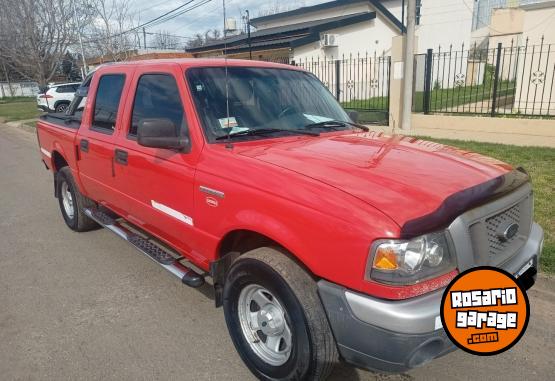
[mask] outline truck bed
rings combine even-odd
[[[43,160],[49,169],[55,171],[59,165],[58,160],[64,157],[71,169],[75,171],[76,165],[76,159],[75,138],[80,125],[81,115],[75,116],[68,116],[64,114],[47,114],[41,117],[37,123],[37,135]]]

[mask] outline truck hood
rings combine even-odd
[[[240,154],[305,175],[342,191],[368,203],[390,217],[401,227],[408,222],[430,214],[439,209],[448,197],[457,193],[500,178],[512,170],[509,165],[491,158],[439,144],[404,136],[387,136],[380,133],[368,132],[369,133],[327,134],[318,138],[300,138],[293,141],[262,141],[237,147]]]

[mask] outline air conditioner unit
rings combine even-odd
[[[338,35],[336,34],[323,34],[321,40],[321,47],[325,48],[328,47],[334,47],[338,46]]]

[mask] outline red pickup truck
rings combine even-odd
[[[441,324],[439,307],[443,289],[460,272],[479,265],[498,266],[517,276],[527,288],[534,283],[543,241],[543,230],[533,220],[533,193],[526,171],[480,155],[410,137],[386,136],[355,123],[314,75],[291,66],[250,61],[218,60],[162,60],[104,65],[84,81],[66,113],[46,115],[38,122],[37,133],[43,162],[54,175],[54,186],[63,218],[71,230],[82,232],[102,225],[130,243],[190,287],[201,287],[206,281],[214,288],[216,306],[223,306],[228,329],[237,350],[250,370],[260,379],[324,379],[340,359],[356,366],[399,373],[423,364],[454,349]],[[78,109],[85,96],[85,107]]]

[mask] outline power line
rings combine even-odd
[[[211,13],[219,9],[221,6],[220,4],[216,4],[215,7],[213,7],[206,11],[207,15],[205,16],[201,16],[197,18],[191,22],[186,25],[188,27],[192,25],[195,25],[208,17],[213,15]],[[170,31],[172,32],[172,33],[182,29],[186,26],[180,26]],[[234,0],[231,0],[226,3],[230,4],[234,2]]]
[[[137,26],[121,32],[115,34],[94,39],[90,39],[82,42],[87,43],[91,43],[100,41],[120,36],[137,30],[144,27],[144,28],[154,26],[170,20],[178,16],[207,3],[213,0],[204,0],[200,3],[192,7],[182,10],[183,8],[197,0],[190,0],[185,3],[157,17]],[[177,13],[173,13],[180,10],[181,9],[181,11]]]
[[[206,4],[212,1],[213,0],[202,0],[201,3],[196,4],[186,9],[184,9],[161,20],[156,21],[152,23],[145,27],[151,27],[159,25],[164,23],[177,17],[189,12]]]
[[[130,16],[133,16],[139,14],[139,13],[147,11],[157,7],[163,4],[167,3],[167,0],[166,0],[159,2],[144,9],[140,9],[130,14]]]

